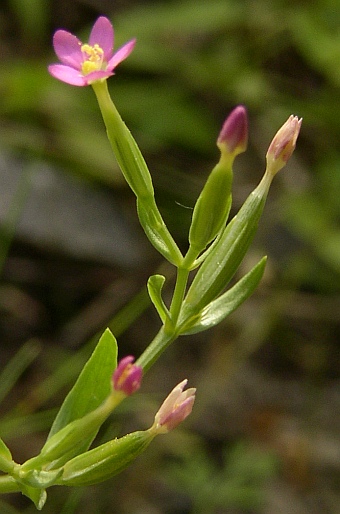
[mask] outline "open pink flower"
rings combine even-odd
[[[133,39],[126,43],[113,54],[114,34],[114,30],[109,20],[105,17],[99,17],[93,27],[90,35],[88,44],[84,44],[74,35],[64,30],[57,30],[54,35],[53,40],[54,49],[62,64],[53,64],[48,67],[50,74],[54,77],[69,84],[77,86],[86,86],[98,81],[104,80],[114,74],[114,70],[117,65],[129,56],[135,46],[136,40]]]

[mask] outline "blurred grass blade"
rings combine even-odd
[[[3,400],[14,386],[22,374],[37,357],[41,350],[41,345],[35,340],[30,340],[23,345],[9,362],[0,374],[0,402],[4,401]]]

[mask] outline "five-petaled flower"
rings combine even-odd
[[[152,429],[159,434],[168,432],[173,429],[187,417],[191,413],[195,399],[196,388],[190,388],[184,391],[184,387],[188,384],[186,379],[175,387],[164,401],[157,413],[156,412],[154,423]]]
[[[128,57],[134,48],[136,40],[134,39],[130,40],[114,53],[113,51],[114,35],[114,30],[109,20],[102,16],[98,18],[93,27],[90,35],[88,44],[84,44],[74,35],[64,30],[57,30],[54,35],[53,40],[54,49],[62,64],[53,64],[48,67],[50,74],[56,78],[71,85],[80,86],[86,86],[98,81],[102,81],[114,74],[114,70],[118,64]]]

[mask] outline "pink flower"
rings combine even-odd
[[[98,81],[102,81],[114,74],[114,70],[117,65],[129,56],[135,45],[136,40],[133,39],[123,45],[120,49],[113,53],[114,31],[110,21],[105,17],[99,17],[93,27],[90,35],[88,44],[84,44],[74,35],[64,30],[57,30],[54,35],[53,40],[54,49],[62,64],[53,64],[48,67],[50,74],[54,77],[69,84],[77,86],[86,86]]]
[[[221,152],[225,151],[235,157],[236,155],[245,151],[247,146],[248,136],[248,121],[246,108],[240,104],[239,106],[235,107],[226,119],[224,123],[218,138],[217,144],[221,151]]]
[[[302,122],[302,117],[300,119],[296,116],[291,115],[281,128],[278,131],[274,137],[268,149],[266,157],[267,159],[267,169],[273,176],[282,168],[283,168],[293,153],[300,130]]]
[[[183,390],[187,383],[187,380],[184,380],[174,388],[165,400],[161,406],[155,417],[153,428],[157,433],[166,433],[173,429],[187,417],[191,413],[195,399],[196,388],[190,388],[183,392]]]
[[[118,365],[113,374],[113,386],[116,391],[122,391],[125,395],[130,395],[137,391],[140,387],[142,378],[142,367],[132,364],[134,360],[135,360],[133,356],[126,356],[125,358],[121,359]]]

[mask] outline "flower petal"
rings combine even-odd
[[[133,39],[128,42],[124,44],[121,48],[116,51],[112,57],[108,62],[107,69],[108,70],[112,71],[117,65],[128,57],[133,50],[136,43],[136,39]]]
[[[53,44],[55,52],[58,57],[63,64],[71,66],[76,69],[80,70],[83,60],[83,56],[81,50],[81,41],[74,35],[64,30],[57,30],[53,37]]]
[[[107,61],[111,58],[113,50],[114,38],[114,31],[111,22],[106,17],[100,16],[96,21],[92,29],[89,39],[89,45],[93,46],[97,44],[101,47],[104,52],[104,60]]]
[[[89,73],[83,77],[83,78],[87,86],[97,81],[99,81],[107,78],[115,74],[111,71],[107,70],[100,70]]]
[[[72,67],[61,64],[51,64],[48,68],[50,74],[54,77],[66,83],[77,86],[85,86],[88,84],[87,79],[88,75],[85,80],[85,78],[79,71]]]

